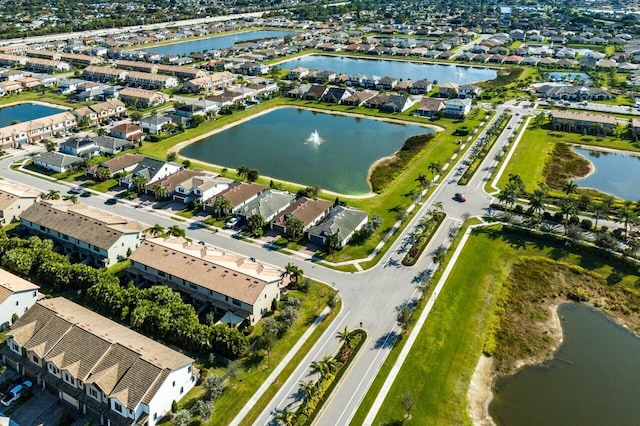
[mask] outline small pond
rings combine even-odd
[[[65,109],[38,104],[28,103],[23,103],[15,105],[0,108],[0,128],[11,125],[15,121],[24,122],[41,118],[60,113],[65,111]]]
[[[211,50],[216,50],[228,48],[237,43],[259,40],[269,38],[282,37],[293,33],[293,31],[267,30],[258,30],[227,35],[223,36],[203,38],[141,49],[145,51],[157,53],[163,55],[171,54],[181,56],[187,56],[193,52],[201,52]]]
[[[595,169],[591,174],[584,178],[575,180],[577,186],[591,188],[616,196],[620,198],[635,201],[640,200],[640,188],[637,183],[640,181],[640,157],[618,153],[612,153],[601,151],[591,151],[584,149],[574,148],[574,151],[589,160],[593,165]]]
[[[329,114],[294,108],[282,108],[261,115],[192,144],[180,151],[181,155],[210,163],[233,168],[244,166],[258,169],[262,175],[310,186],[317,185],[324,189],[350,195],[366,194],[370,191],[367,179],[368,170],[374,162],[397,151],[409,137],[419,134],[433,133],[433,130],[419,126],[398,124],[371,119]]]
[[[588,306],[569,303],[559,306],[559,314],[562,320],[564,339],[553,360],[542,366],[529,366],[500,383],[489,408],[491,416],[498,425],[539,426],[628,425],[637,424],[640,417],[640,406],[637,402],[637,393],[640,382],[640,339],[599,312]]]
[[[424,79],[441,83],[450,82],[465,84],[484,81],[493,79],[498,75],[495,69],[421,63],[405,61],[354,58],[339,56],[308,55],[281,63],[279,66],[284,69],[292,69],[298,67],[302,67],[321,71],[330,70],[340,74],[353,74],[357,73],[382,77],[387,76],[405,80],[410,79],[414,81]]]

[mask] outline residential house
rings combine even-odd
[[[449,82],[445,82],[438,86],[439,92],[438,96],[440,97],[447,98],[457,97],[458,93],[459,85],[455,83]]]
[[[295,198],[295,196],[285,191],[280,191],[272,189],[268,189],[261,192],[253,199],[236,211],[236,215],[241,219],[247,221],[252,215],[260,214],[265,222],[269,222],[278,214],[288,207]]]
[[[203,202],[214,197],[230,187],[235,182],[231,179],[217,175],[205,174],[192,177],[176,185],[173,192],[173,199],[180,201],[186,204],[197,201]]]
[[[302,67],[297,67],[289,71],[287,78],[287,79],[292,80],[299,80],[309,75],[309,69]]]
[[[89,138],[81,138],[71,137],[59,145],[59,151],[62,153],[83,158],[90,158],[100,153],[100,148],[94,140]]]
[[[119,125],[112,128],[109,134],[111,137],[122,139],[133,142],[137,142],[141,141],[144,137],[144,133],[141,126],[134,124],[128,123],[124,123]]]
[[[33,163],[37,166],[59,173],[68,171],[83,164],[84,160],[80,157],[59,152],[42,152],[33,157]]]
[[[174,173],[159,179],[151,183],[146,184],[144,188],[144,192],[150,195],[154,195],[158,200],[163,199],[168,199],[172,198],[176,186],[193,178],[205,175],[206,172],[199,170],[184,169],[184,168]]]
[[[144,131],[151,134],[157,134],[163,132],[163,126],[172,122],[170,117],[160,113],[156,113],[142,118],[140,121],[141,126]]]
[[[395,78],[387,76],[385,76],[378,81],[377,88],[380,90],[393,90],[396,86],[398,84],[398,80]]]
[[[335,87],[330,87],[323,95],[320,100],[323,102],[340,104],[353,93],[351,90],[343,88]]]
[[[278,213],[273,219],[269,220],[270,228],[283,233],[287,233],[287,223],[290,218],[294,218],[300,220],[303,226],[302,232],[319,222],[328,215],[333,206],[332,202],[325,200],[306,197],[299,197],[285,208],[282,212]]]
[[[215,196],[204,201],[204,207],[206,211],[210,211],[221,216],[236,212],[248,203],[256,198],[261,193],[266,190],[265,186],[255,183],[249,182],[235,181],[226,189]],[[216,204],[216,200],[219,198],[223,198],[229,201],[229,207],[222,212],[218,211]]]
[[[13,147],[17,147],[25,143],[34,143],[71,129],[77,125],[75,115],[69,112],[63,112],[38,119],[26,121],[0,128],[0,145],[5,147],[9,146]]]
[[[368,100],[377,95],[377,92],[368,91],[367,89],[363,91],[358,91],[349,96],[343,100],[343,104],[353,106],[359,106]]]
[[[377,95],[372,97],[368,99],[364,102],[364,106],[368,108],[379,108],[387,102],[389,101],[391,95],[387,93],[378,93]]]
[[[141,108],[148,108],[164,104],[168,98],[164,93],[142,89],[132,88],[124,88],[118,92],[118,97],[126,104],[135,106]]]
[[[73,111],[73,113],[79,120],[84,119],[88,120],[89,124],[97,124],[102,123],[110,119],[118,117],[126,112],[126,108],[123,102],[117,99],[109,99],[106,101],[102,102],[85,107],[78,108]]]
[[[32,188],[14,183],[4,180],[0,180],[0,226],[5,226],[17,220],[22,212],[34,203],[35,203],[40,195],[40,192]]]
[[[36,58],[29,58],[26,63],[26,68],[33,71],[53,73],[57,72],[66,72],[71,70],[71,67],[69,63],[61,61]]]
[[[332,71],[328,70],[324,70],[326,71],[317,72],[315,75],[315,83],[322,84],[334,82],[337,78],[338,77],[336,73]]]
[[[601,114],[591,114],[579,112],[557,110],[551,112],[552,118],[552,125],[555,130],[572,132],[585,134],[600,135],[608,135],[613,133],[617,125],[617,119],[612,116]]]
[[[119,185],[124,186],[130,189],[133,188],[134,182],[134,178],[139,177],[143,179],[145,184],[150,184],[161,179],[177,172],[184,167],[180,164],[153,159],[146,157],[139,162],[133,170],[132,173],[124,176],[119,179]]]
[[[235,80],[237,75],[227,71],[223,71],[187,81],[182,86],[187,90],[194,93],[201,93],[199,92],[209,93],[232,85]]]
[[[429,93],[433,89],[433,85],[430,81],[426,80],[419,80],[414,82],[413,83],[408,91],[412,94],[414,94],[423,95]]]
[[[178,79],[172,76],[148,73],[135,71],[131,71],[125,78],[125,82],[129,85],[135,86],[140,88],[155,89],[164,89],[176,87],[178,86]]]
[[[307,83],[306,84],[302,84],[299,86],[293,88],[286,93],[287,97],[291,98],[295,98],[299,99],[303,98],[312,86],[311,84]]]
[[[323,85],[312,85],[309,89],[304,95],[304,99],[307,100],[314,100],[319,101],[322,97],[328,91],[328,87]]]
[[[113,155],[124,151],[130,149],[134,148],[134,143],[129,140],[114,137],[103,135],[92,138],[98,146],[102,154]]]
[[[631,131],[632,137],[636,140],[639,138],[640,134],[640,120],[638,119],[632,119],[631,127]]]
[[[182,80],[190,80],[206,76],[208,73],[204,70],[196,68],[190,67],[186,67],[174,65],[161,65],[163,64],[157,66],[157,73],[162,74],[175,76]]]
[[[0,65],[3,66],[13,67],[18,66],[26,66],[27,57],[20,55],[0,54]]]
[[[145,156],[141,154],[124,154],[124,155],[112,158],[93,166],[86,170],[85,175],[90,177],[94,177],[99,167],[100,168],[105,168],[109,171],[109,176],[112,177],[118,173],[125,174],[134,170],[139,162],[143,160]]]
[[[36,386],[52,392],[56,397],[102,424],[130,426],[144,424],[148,426],[155,426],[165,414],[170,412],[173,401],[178,401],[194,387],[196,380],[196,370],[193,365],[194,360],[176,351],[62,297],[38,301],[13,325],[7,335],[7,343],[0,352],[6,364],[20,372]]]
[[[14,94],[22,92],[24,89],[23,85],[18,81],[15,81],[8,80],[4,81],[0,81],[0,95],[9,94]]]
[[[416,111],[416,115],[432,118],[432,119],[437,117],[441,114],[444,109],[445,105],[445,99],[437,98],[431,98],[423,97],[420,102],[420,104]]]
[[[92,65],[85,68],[82,73],[83,77],[90,80],[99,81],[107,83],[113,83],[120,82],[124,81],[129,72],[125,70],[115,68],[95,66]]]
[[[42,200],[33,204],[21,214],[20,219],[21,225],[30,233],[54,240],[65,252],[77,256],[81,259],[100,267],[108,267],[124,259],[134,250],[138,247],[141,239],[141,233],[144,227],[140,224],[102,210],[64,200]]]
[[[443,115],[447,117],[459,118],[463,118],[470,112],[472,104],[472,100],[468,98],[463,99],[453,99],[445,100],[444,105]]]
[[[330,237],[337,236],[337,247],[343,247],[348,243],[352,236],[368,222],[368,215],[366,212],[353,208],[342,206],[335,206],[329,213],[326,218],[316,225],[310,228],[307,232],[307,236],[310,241],[325,246],[329,244]]]
[[[130,257],[131,263],[128,274],[137,282],[167,285],[200,301],[212,305],[215,313],[223,316],[222,322],[232,326],[237,326],[241,324],[252,325],[258,321],[270,310],[273,299],[280,299],[280,287],[283,283],[281,271],[274,267],[211,246],[192,243],[181,237],[147,238]]]
[[[478,86],[471,84],[463,84],[465,85],[460,85],[458,89],[458,96],[461,98],[474,98],[482,93],[482,89]]]
[[[0,330],[3,330],[15,322],[15,320],[28,311],[38,300],[38,291],[40,287],[26,280],[3,269],[0,269]]]
[[[400,95],[392,94],[386,102],[379,106],[379,110],[383,112],[390,113],[399,113],[403,112],[409,108],[415,103],[411,97],[404,95]]]

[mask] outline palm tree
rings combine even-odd
[[[418,182],[421,188],[426,189],[429,187],[429,181],[427,177],[423,174],[421,172],[415,180],[417,182]]]
[[[529,200],[530,207],[534,214],[538,214],[544,210],[544,205],[545,197],[544,192],[540,189],[535,189],[532,194]]]
[[[563,184],[563,192],[567,195],[577,194],[578,190],[578,188],[577,184],[573,181],[568,181]]]
[[[173,236],[180,237],[184,237],[186,234],[185,230],[177,225],[170,226],[167,230],[168,235]]]
[[[236,171],[237,174],[240,179],[243,180],[247,177],[249,172],[249,168],[245,166],[240,166]]]
[[[291,264],[293,263],[289,263],[285,266],[285,270],[282,274],[283,277],[288,276],[289,276],[290,280],[295,283],[303,276],[304,272],[304,271],[295,265]]]
[[[559,205],[560,210],[564,216],[565,234],[566,234],[570,216],[576,213],[576,208],[575,201],[571,198],[567,197],[567,198],[562,199]]]
[[[165,187],[159,184],[157,184],[153,186],[152,191],[154,195],[155,201],[159,201],[165,198],[167,194],[167,191]]]
[[[347,346],[350,344],[353,339],[353,337],[350,330],[349,330],[347,326],[346,325],[344,329],[342,332],[338,332],[336,336],[336,337],[342,345],[346,345]]]
[[[229,210],[233,207],[231,201],[225,197],[223,196],[217,196],[213,204],[214,210],[218,214],[218,218],[222,216],[225,210]]]
[[[279,411],[275,414],[274,418],[278,424],[285,426],[294,426],[296,423],[296,413],[287,407],[285,407],[284,410]]]
[[[132,183],[136,192],[140,193],[143,189],[147,182],[146,178],[142,176],[134,176],[132,179]]]
[[[288,232],[293,240],[297,240],[304,229],[304,223],[299,219],[294,216],[290,216],[286,221],[285,224],[287,232]]]
[[[514,190],[512,185],[507,184],[497,197],[500,202],[501,203],[508,206],[513,206],[517,200],[517,196]]]
[[[156,223],[151,227],[146,230],[146,231],[150,233],[154,236],[157,237],[165,233],[165,228],[159,224]]]
[[[444,260],[446,252],[446,248],[442,245],[441,245],[436,248],[432,254],[432,261],[437,264],[441,264]]]
[[[514,188],[518,190],[515,192],[519,193],[523,191],[524,189],[524,184],[522,178],[519,174],[509,174],[508,181],[510,184],[514,185]]]
[[[606,213],[605,206],[601,203],[597,203],[592,206],[593,212],[593,216],[595,219],[595,225],[594,230],[597,230],[598,226],[598,219],[606,217]]]
[[[433,179],[437,173],[438,175],[441,171],[441,166],[439,162],[437,161],[433,161],[429,163],[428,170],[432,173],[432,177]]]
[[[263,216],[259,214],[255,214],[250,217],[249,218],[247,222],[248,226],[252,233],[256,233],[258,230],[263,230],[261,229],[265,226],[265,222]]]
[[[304,401],[306,402],[311,399],[311,398],[316,391],[317,390],[316,386],[314,382],[310,380],[305,382],[304,381],[300,383],[300,389],[304,394]]]
[[[56,190],[49,190],[48,193],[43,195],[42,197],[43,199],[54,200],[59,200],[60,198],[60,192]]]
[[[433,206],[436,212],[442,212],[444,207],[442,202],[439,201],[439,202],[434,203]]]
[[[624,235],[626,241],[627,236],[630,225],[637,223],[638,219],[638,215],[637,214],[629,203],[625,203],[625,205],[618,211],[618,215],[616,221],[624,224]]]

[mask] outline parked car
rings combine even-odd
[[[225,225],[226,228],[234,228],[239,223],[239,219],[235,217],[233,217],[226,222]]]
[[[459,202],[464,202],[466,201],[466,197],[461,193],[457,193],[454,195],[454,199]]]
[[[91,196],[91,192],[87,190],[85,190],[79,195],[82,197],[89,197]]]
[[[110,198],[105,201],[106,204],[113,205],[117,204],[118,201],[117,198]]]
[[[16,385],[8,391],[0,401],[4,406],[9,406],[19,399],[28,389],[32,387],[32,381],[26,380],[21,383]]]

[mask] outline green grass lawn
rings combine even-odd
[[[583,255],[566,250],[563,244],[537,240],[527,241],[524,237],[501,231],[500,225],[476,230],[468,241],[421,332],[390,391],[374,423],[391,422],[402,422],[405,412],[401,403],[402,395],[409,391],[417,403],[411,412],[412,418],[408,423],[436,425],[455,424],[470,424],[467,409],[467,393],[470,379],[482,350],[498,296],[513,263],[525,256],[541,256],[581,266],[599,275],[608,276],[615,270],[596,254]],[[351,424],[360,424],[367,410],[365,405]],[[373,399],[368,395],[364,402],[370,404]],[[478,259],[478,253],[483,253],[482,260]]]

